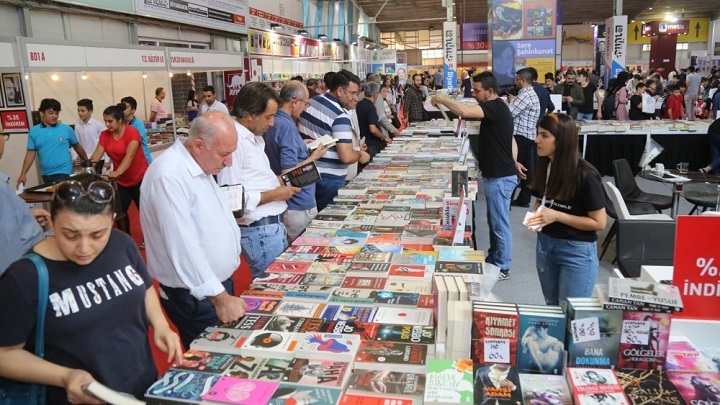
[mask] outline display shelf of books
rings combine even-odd
[[[644,281],[611,279],[609,286],[598,286],[592,298],[570,298],[567,307],[489,302],[486,294],[498,270],[485,262],[485,253],[473,249],[470,228],[460,229],[458,241],[451,231],[461,215],[472,217],[468,201],[474,201],[477,185],[457,163],[461,138],[399,137],[370,163],[277,259],[241,295],[248,305],[246,314],[235,322],[211,326],[192,343],[181,364],[176,364],[147,391],[148,403],[164,403],[341,404],[571,404],[632,403],[637,404],[684,403],[665,398],[688,398],[691,386],[706,393],[703,400],[714,401],[720,387],[720,350],[670,339],[670,323],[674,312],[683,309],[676,287]],[[463,199],[452,194],[467,189],[467,198]],[[647,399],[660,392],[660,399]]]

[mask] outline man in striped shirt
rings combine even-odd
[[[342,70],[333,76],[330,82],[329,91],[323,95],[312,98],[306,111],[301,114],[298,125],[299,132],[304,139],[317,139],[324,135],[328,135],[335,139],[336,144],[328,149],[325,155],[316,162],[322,178],[316,185],[315,197],[318,211],[320,211],[331,202],[337,194],[339,189],[345,185],[348,165],[358,162],[367,163],[371,158],[365,150],[365,145],[354,144],[353,140],[354,134],[348,110],[354,109],[357,103],[360,92],[360,79],[354,74],[346,70]]]

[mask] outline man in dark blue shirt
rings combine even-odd
[[[538,78],[538,73],[536,69],[532,67],[528,67],[532,75],[532,84],[533,88],[538,96],[540,105],[540,119],[545,115],[551,113],[555,110],[555,107],[551,100],[550,95],[545,86],[537,82]]]
[[[360,134],[360,137],[365,139],[368,154],[373,157],[387,146],[386,145],[392,143],[392,139],[381,132],[380,127],[379,118],[374,104],[379,94],[380,85],[377,82],[371,81],[365,84],[364,93],[365,98],[357,103],[356,110]]]
[[[298,131],[296,122],[309,103],[309,93],[306,87],[299,81],[289,81],[282,88],[280,92],[281,105],[276,112],[274,125],[270,127],[264,135],[265,149],[271,168],[276,175],[288,172],[295,168],[316,160],[324,155],[327,147],[321,146],[310,153]],[[304,187],[287,201],[288,209],[283,215],[283,222],[287,230],[289,244],[302,232],[317,214],[315,195],[315,184],[311,184]]]

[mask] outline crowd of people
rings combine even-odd
[[[245,302],[237,296],[232,276],[245,260],[253,276],[258,278],[346,184],[353,166],[366,164],[398,135],[402,124],[424,119],[422,102],[443,106],[461,117],[481,120],[480,132],[471,147],[481,170],[490,239],[486,262],[501,268],[500,280],[510,279],[512,260],[512,238],[509,215],[511,205],[527,207],[526,227],[537,233],[536,266],[546,303],[556,306],[571,296],[591,296],[597,273],[597,231],[606,228],[605,200],[599,172],[579,156],[576,118],[588,119],[588,99],[596,97],[591,73],[567,71],[561,83],[539,84],[537,71],[527,67],[514,73],[515,88],[503,101],[497,77],[488,71],[463,78],[477,104],[469,105],[446,95],[426,93],[422,87],[432,83],[418,73],[402,87],[395,78],[370,74],[363,81],[351,71],[328,72],[321,83],[290,80],[278,92],[265,83],[253,82],[242,87],[229,110],[216,99],[212,86],[203,88],[203,104],[188,95],[187,111],[196,113],[186,138],[181,138],[154,160],[150,157],[143,124],[135,115],[137,103],[131,96],[103,110],[104,125],[92,119],[92,100],[78,100],[79,123],[74,130],[57,121],[62,107],[55,99],[44,99],[40,105],[41,123],[32,128],[18,183],[23,181],[35,157],[39,160],[44,182],[58,182],[48,212],[28,210],[10,187],[8,175],[0,178],[2,233],[0,270],[7,269],[0,280],[0,329],[11,332],[0,336],[0,377],[46,385],[50,403],[81,402],[96,403],[81,387],[94,379],[139,397],[157,376],[148,344],[148,325],[153,326],[153,342],[173,360],[208,326],[239,319],[245,313]],[[39,254],[51,270],[45,358],[34,357],[32,333],[39,299],[32,262],[20,256],[29,251]],[[132,201],[138,206],[146,243],[147,265],[129,235],[112,229],[116,214],[126,212]],[[322,177],[320,181],[300,188],[283,184],[278,176],[314,161]],[[244,216],[236,219],[220,187],[244,184]],[[106,171],[106,178],[89,172],[69,179],[72,167],[71,146],[80,158]],[[549,90],[561,95],[567,114],[554,113]],[[328,134],[336,144],[310,150],[307,144]],[[39,224],[47,222],[53,234],[48,239]],[[161,309],[179,330],[179,335],[171,331]],[[631,91],[638,93],[645,83],[638,79]],[[161,105],[165,90],[158,89],[156,99]],[[152,280],[159,282],[159,295],[152,286]],[[519,181],[521,193],[512,200]],[[0,137],[0,158],[5,140]],[[104,355],[96,355],[100,344]]]

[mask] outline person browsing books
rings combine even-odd
[[[289,172],[296,168],[315,161],[325,155],[328,147],[321,145],[310,153],[297,128],[296,122],[309,104],[309,92],[300,81],[289,81],[279,90],[280,105],[275,116],[274,126],[269,127],[264,136],[265,144],[265,151],[274,174],[279,175]],[[315,198],[315,182],[302,187],[300,191],[287,200],[288,208],[283,215],[283,222],[287,231],[288,244],[299,236],[318,213]]]
[[[237,148],[237,132],[230,117],[223,112],[211,112],[196,118],[190,126],[187,140],[179,139],[150,166],[141,185],[141,223],[145,238],[148,267],[154,278],[160,283],[161,303],[168,316],[177,327],[185,347],[202,332],[219,321],[224,322],[235,321],[244,315],[245,301],[235,296],[232,275],[240,266],[241,234],[229,205],[225,200],[213,176],[218,174],[222,168],[233,164],[232,152]]]
[[[482,172],[487,208],[487,217],[490,236],[490,247],[486,261],[501,268],[500,281],[509,279],[512,251],[512,236],[509,222],[511,198],[518,181],[518,175],[524,178],[524,174],[518,171],[516,164],[517,146],[513,137],[514,119],[507,104],[498,96],[498,83],[492,72],[483,72],[473,77],[473,95],[479,105],[470,106],[453,99],[436,95],[431,98],[431,104],[435,106],[442,104],[455,114],[464,118],[478,118],[481,122],[479,137],[470,137],[477,140],[476,144],[471,143],[471,147]]]
[[[113,204],[115,197],[112,185],[95,174],[81,174],[59,184],[50,203],[51,222],[55,235],[33,246],[32,251],[40,256],[47,266],[49,278],[49,297],[38,297],[38,279],[34,264],[29,259],[20,259],[11,265],[0,282],[0,374],[3,378],[47,386],[46,404],[80,403],[102,403],[83,392],[82,386],[96,380],[112,389],[141,398],[146,390],[158,377],[148,338],[148,325],[153,327],[153,341],[167,356],[167,361],[181,361],[182,349],[178,336],[170,328],[163,314],[144,262],[136,245],[128,235],[113,229]],[[44,328],[45,338],[45,355],[42,359],[32,354],[38,300],[49,300]]]
[[[537,230],[536,265],[546,305],[558,305],[569,297],[591,297],[598,271],[597,247],[597,231],[604,229],[606,224],[605,198],[600,175],[594,167],[580,157],[577,150],[578,140],[577,126],[569,115],[552,113],[540,119],[536,141],[538,156],[538,167],[530,187],[536,199],[532,211],[528,214],[527,225],[531,230]]]
[[[234,100],[232,111],[237,120],[233,123],[238,134],[237,149],[231,154],[235,165],[222,169],[218,175],[218,184],[223,185],[243,184],[245,188],[245,216],[237,221],[242,230],[242,253],[251,270],[253,278],[260,276],[265,270],[288,246],[286,229],[283,223],[283,215],[288,206],[286,201],[302,190],[300,188],[282,185],[271,167],[265,151],[264,135],[273,124],[280,100],[275,90],[266,84],[258,82],[253,82],[243,87]]]

